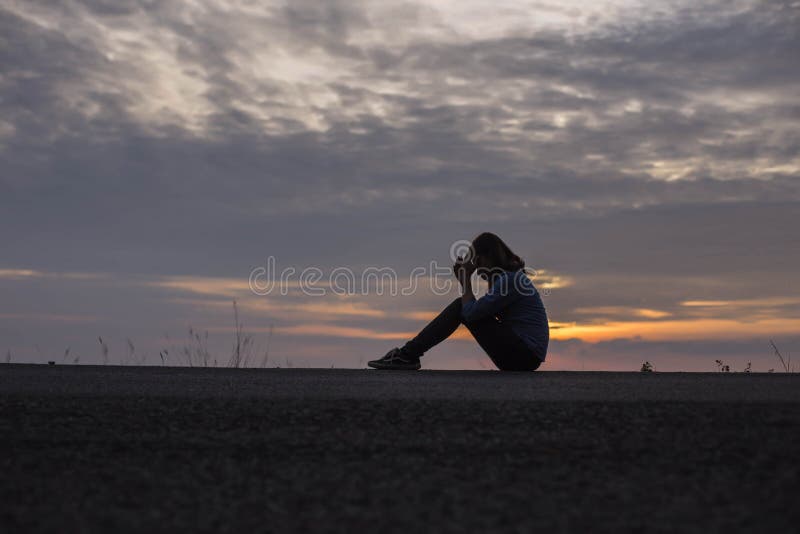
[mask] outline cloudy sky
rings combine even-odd
[[[359,291],[349,295],[306,295],[293,281],[284,294],[255,295],[248,286],[249,274],[273,256],[277,269],[317,267],[326,277],[339,267],[358,274],[371,267],[394,269],[401,282],[432,262],[449,265],[450,244],[488,229],[500,235],[533,268],[551,320],[551,344],[545,369],[636,370],[647,359],[659,370],[714,370],[718,358],[740,371],[749,360],[757,372],[779,367],[768,341],[800,356],[800,231],[800,1],[591,1],[525,2],[518,0],[335,1],[169,0],[0,1],[0,350],[5,361],[145,363],[184,363],[190,326],[220,366],[228,362],[234,337],[234,299],[245,331],[255,337],[251,363],[273,365],[357,367],[401,343],[458,294],[419,289],[406,296]],[[426,368],[490,368],[490,362],[463,332],[424,356]]]

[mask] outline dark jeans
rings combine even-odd
[[[474,321],[463,322],[461,316],[461,298],[459,297],[447,306],[442,312],[420,331],[418,335],[403,346],[403,350],[410,355],[420,357],[429,349],[448,338],[462,322],[466,326],[478,343],[491,359],[498,369],[505,371],[534,371],[540,366],[541,362],[533,352],[516,334],[509,325],[494,317],[489,317]]]

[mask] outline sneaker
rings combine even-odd
[[[393,348],[382,358],[368,362],[368,366],[378,369],[401,370],[417,370],[421,368],[421,364],[419,358],[410,357],[406,355],[398,348]]]

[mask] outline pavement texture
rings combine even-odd
[[[361,530],[375,532],[796,532],[800,519],[800,375],[787,374],[438,371],[394,371],[315,369],[204,369],[137,367],[0,365],[0,532],[349,532]]]

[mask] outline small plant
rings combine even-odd
[[[103,341],[102,337],[98,337],[99,342],[101,347],[101,351],[102,361],[103,365],[107,365],[108,361],[109,349],[108,345]]]
[[[717,359],[718,360],[715,360],[718,370],[718,372],[730,372],[730,366],[726,364],[721,360]]]
[[[68,347],[65,351],[62,358],[62,363],[65,363],[69,355],[71,349]]]
[[[640,372],[653,372],[654,369],[652,364],[648,361],[647,361],[643,363],[641,367]]]
[[[162,365],[163,366],[165,366],[168,358],[169,353],[168,349],[164,349],[164,350],[159,352],[159,355],[161,359]]]
[[[126,353],[123,360],[122,364],[124,365],[134,360],[135,354],[135,346],[130,338],[126,338]]]
[[[135,365],[145,365],[147,358],[147,353],[141,353],[137,355],[136,348],[134,344],[130,338],[126,338],[127,349],[128,353],[126,359],[131,362]]]
[[[748,373],[752,372],[751,371],[751,362],[748,362],[746,367],[744,368],[743,372]]]
[[[12,357],[10,349],[7,350],[7,351],[5,363],[10,364],[12,360]]]

